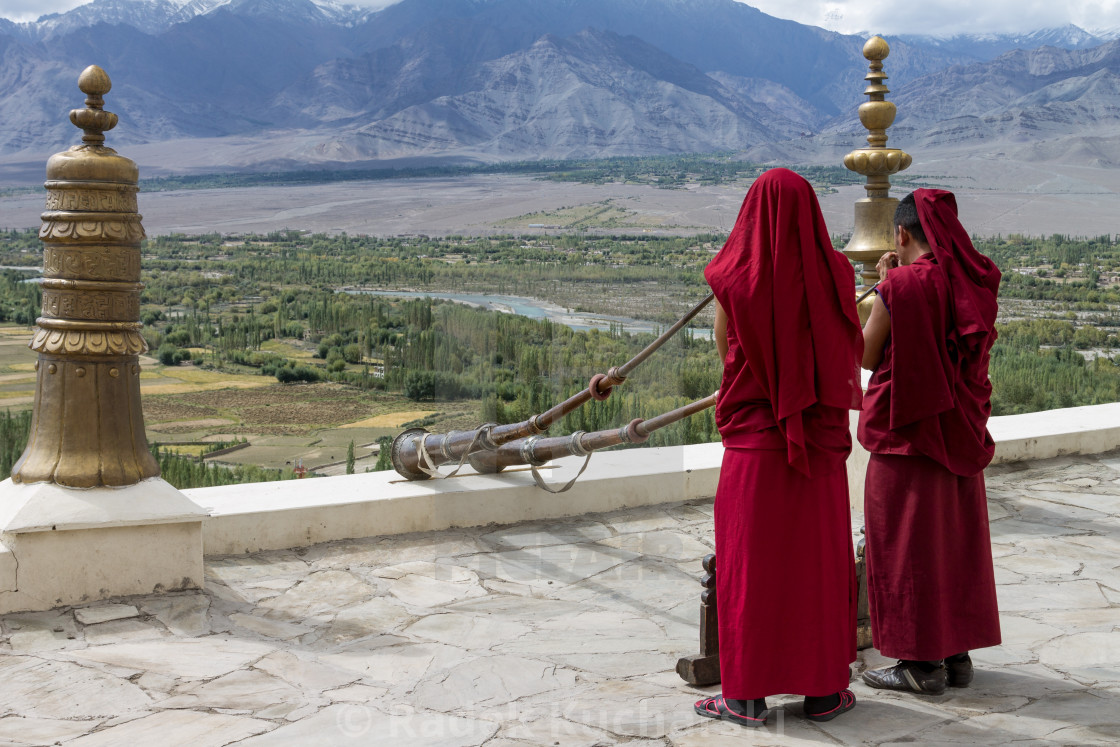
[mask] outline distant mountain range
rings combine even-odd
[[[1120,38],[1120,28],[1098,29],[1090,32],[1073,25],[1068,25],[1064,27],[1045,29],[1023,34],[970,34],[942,37],[923,35],[901,35],[897,37],[910,43],[938,48],[944,52],[958,57],[962,61],[987,61],[1011,51],[1036,49],[1045,46],[1050,46],[1069,50],[1090,48]]]
[[[0,119],[6,132],[0,151],[7,159],[58,149],[76,141],[65,113],[81,104],[75,75],[89,63],[101,64],[115,81],[107,106],[122,117],[113,144],[217,139],[231,169],[345,166],[386,159],[445,158],[488,161],[536,158],[743,150],[794,138],[803,145],[860,133],[853,109],[863,100],[864,39],[774,18],[734,0],[404,0],[377,12],[327,0],[97,0],[90,4],[25,25],[0,20]],[[1069,141],[1052,152],[1102,165],[1120,159],[1120,148],[1078,149],[1070,138],[1109,138],[1120,122],[1120,42],[1116,33],[1067,27],[1018,36],[894,37],[886,68],[899,110],[896,132],[927,146],[968,147],[991,142]]]
[[[1051,47],[1005,53],[990,62],[955,66],[932,73],[899,87],[891,96],[900,111],[889,135],[903,147],[925,151],[976,152],[1031,161],[1056,161],[1096,167],[1120,166],[1120,39],[1093,48],[1068,50]],[[861,133],[852,110],[850,117],[840,117],[825,125],[817,139],[822,142],[847,141]]]

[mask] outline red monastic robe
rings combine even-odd
[[[833,249],[813,189],[804,179],[788,170],[776,169],[764,173],[750,189],[729,239],[704,273],[728,317],[728,350],[715,417],[726,448],[715,503],[716,579],[723,695],[735,699],[754,699],[782,692],[820,697],[846,688],[855,654],[855,582],[848,491],[844,462],[851,448],[847,411],[861,405],[858,365],[863,342],[854,305],[854,274],[848,261]]]
[[[1001,274],[991,261],[977,253],[956,216],[956,204],[950,192],[917,189],[915,196],[922,225],[932,251],[907,266],[892,269],[878,291],[891,316],[891,331],[881,361],[870,379],[856,435],[871,454],[865,483],[866,556],[873,643],[887,657],[912,660],[932,660],[1001,643],[983,473],[995,450],[986,426],[990,411],[989,353],[995,338],[996,295]]]

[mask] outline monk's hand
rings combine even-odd
[[[889,270],[899,266],[899,253],[891,251],[882,255],[878,261],[876,268],[880,280],[886,279]]]

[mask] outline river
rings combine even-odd
[[[430,298],[450,301],[488,310],[514,314],[537,319],[547,319],[553,322],[563,324],[574,330],[583,331],[594,329],[608,331],[613,327],[633,334],[650,333],[658,334],[671,325],[621,316],[576,312],[539,299],[518,296],[458,293],[362,290],[344,289],[346,293],[371,295],[396,298]],[[693,336],[703,339],[711,339],[712,329],[692,329]]]

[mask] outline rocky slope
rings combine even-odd
[[[852,147],[862,138],[855,115],[867,66],[860,53],[864,40],[770,17],[735,0],[405,0],[376,12],[328,0],[99,0],[65,14],[48,16],[33,24],[0,23],[0,120],[6,127],[0,155],[41,154],[75,142],[65,113],[81,103],[75,88],[76,73],[92,62],[104,66],[115,82],[108,106],[122,117],[112,142],[122,145],[211,138],[239,168],[343,164],[381,159],[451,156],[488,160],[758,149],[763,142],[786,141],[787,145],[757,152],[792,153],[827,144]],[[1055,47],[1009,52],[988,62],[970,62],[1011,40],[931,40],[893,40],[887,69],[900,113],[892,138],[930,147],[966,147],[1062,140],[1036,152],[1073,154],[1098,163],[1110,162],[1108,141],[1118,121],[1118,41],[1073,51]],[[1101,39],[1074,28],[1022,37],[1080,47]]]

